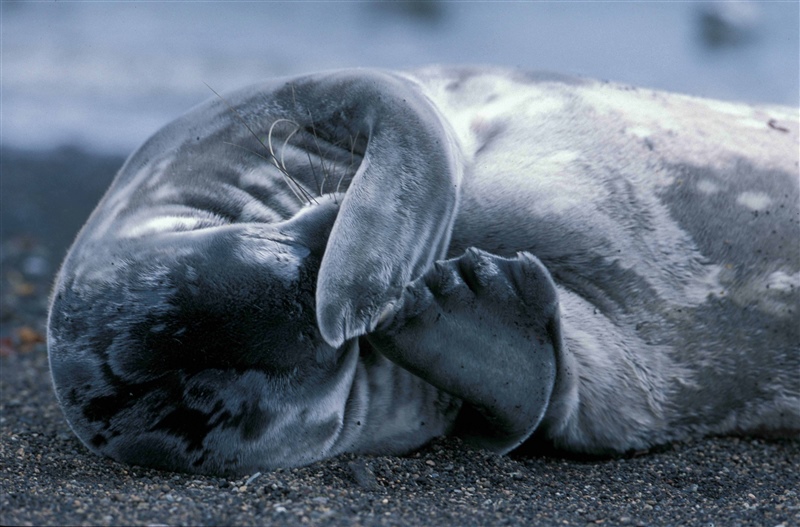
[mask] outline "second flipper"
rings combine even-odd
[[[546,412],[555,383],[557,359],[562,347],[557,293],[549,273],[539,260],[528,253],[519,253],[515,259],[504,258],[471,248],[458,258],[437,263],[424,275],[407,286],[398,302],[387,309],[375,330],[367,336],[371,344],[391,360],[440,389],[463,399],[465,403],[456,425],[456,431],[471,443],[503,454],[517,447],[531,435]]]

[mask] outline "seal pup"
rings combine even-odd
[[[459,434],[473,444],[505,454],[523,444],[597,454],[621,452],[709,434],[770,432],[796,435],[800,429],[800,198],[797,109],[727,103],[570,77],[487,68],[434,68],[402,73],[357,69],[272,80],[206,102],[158,132],[129,158],[68,252],[54,288],[48,327],[50,363],[56,393],[70,426],[90,450],[124,462],[195,473],[229,474],[306,464],[341,453],[403,454],[442,434]]]

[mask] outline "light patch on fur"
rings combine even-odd
[[[267,207],[262,203],[256,200],[249,200],[243,205],[240,216],[240,221],[245,222],[274,223],[281,221],[281,217],[271,209]]]
[[[697,182],[696,188],[700,193],[710,195],[715,194],[721,190],[718,184],[713,181],[709,179],[702,179]]]
[[[276,185],[275,176],[263,169],[257,168],[253,168],[248,170],[242,171],[239,177],[239,188],[245,188],[253,186],[258,188],[262,188],[270,190],[276,189]]]
[[[765,121],[757,116],[757,109],[751,106],[745,104],[705,99],[697,99],[714,112],[729,115],[736,118],[735,121],[739,126],[757,129],[763,129],[765,126]]]
[[[641,126],[634,126],[627,129],[626,131],[630,134],[634,136],[642,139],[650,137],[653,133],[653,130],[647,127]]]
[[[786,110],[778,107],[755,107],[744,104],[719,102],[695,97],[647,90],[630,90],[613,84],[607,85],[595,84],[576,88],[575,92],[587,106],[587,118],[602,122],[608,130],[623,129],[638,137],[647,130],[651,132],[647,137],[655,148],[655,153],[664,159],[728,171],[745,152],[763,168],[770,168],[796,173],[797,147],[797,116],[787,114]],[[614,141],[614,136],[610,133],[606,141]]]
[[[796,317],[798,302],[797,292],[800,292],[800,271],[791,274],[783,270],[779,270],[766,275],[756,276],[738,286],[725,290],[725,296],[741,306],[751,306],[778,318]]]
[[[492,91],[497,95],[491,102],[481,102],[479,115],[484,119],[491,120],[501,117],[517,117],[521,115],[529,117],[537,117],[562,110],[565,104],[565,98],[549,90],[545,90],[532,87],[524,91],[520,90],[517,84],[511,80],[499,77],[491,78]]]
[[[740,119],[736,121],[741,127],[747,127],[755,129],[763,129],[766,125],[763,119],[753,118],[743,118],[745,119]]]
[[[538,177],[545,174],[557,174],[565,171],[572,162],[579,158],[580,153],[576,151],[562,150],[539,158],[533,163]]]
[[[800,271],[791,275],[783,271],[776,271],[767,277],[766,286],[770,291],[781,292],[781,293],[788,292],[795,290],[800,290]]]
[[[592,199],[607,199],[608,191],[599,183],[593,184],[588,181],[576,186],[573,176],[564,172],[558,172],[553,169],[558,165],[545,163],[544,170],[551,170],[551,172],[546,172],[547,178],[542,177],[543,182],[541,200],[529,203],[531,210],[535,210],[542,214],[564,215],[591,204],[584,210],[595,209]],[[538,164],[531,163],[532,173],[537,174]]]
[[[752,117],[754,114],[754,109],[751,107],[744,104],[727,102],[723,101],[704,99],[700,99],[707,107],[714,111],[730,115],[736,117]]]
[[[168,168],[175,159],[174,154],[169,154],[158,160],[147,164],[138,171],[124,186],[124,190],[117,195],[126,196],[134,189],[142,187],[153,188],[163,180]]]
[[[152,199],[156,202],[167,202],[172,199],[178,198],[183,195],[184,191],[176,185],[172,183],[165,183],[152,190]]]
[[[740,194],[737,199],[738,204],[746,207],[751,210],[758,211],[764,210],[772,203],[772,199],[766,194],[762,192],[751,192],[747,191]]]
[[[282,210],[297,210],[301,205],[296,197],[292,192],[288,192],[288,183],[281,177],[276,177],[271,173],[263,168],[255,168],[241,172],[239,179],[239,188],[246,189],[255,187],[261,191],[261,194],[270,196],[270,207],[265,206],[265,210],[274,209],[277,204]]]
[[[624,107],[624,116],[631,123],[633,128],[646,128],[645,123],[658,123],[658,128],[675,130],[685,128],[676,118],[676,114],[659,98],[653,97],[645,98],[638,94],[623,90],[615,86],[595,86],[577,89],[585,102],[601,115],[611,115],[619,112]]]
[[[127,238],[135,238],[169,232],[186,231],[196,229],[204,222],[200,219],[186,216],[159,216],[151,219],[143,223],[135,225],[123,231],[122,237]]]
[[[107,203],[105,207],[106,211],[97,221],[90,235],[92,240],[101,240],[114,230],[114,225],[120,214],[129,204],[129,199],[135,189],[146,185],[149,180],[155,179],[160,180],[174,158],[172,154],[145,164],[132,176],[123,183],[113,192],[108,193]]]
[[[465,152],[474,153],[489,141],[509,123],[519,120],[544,120],[549,115],[563,111],[569,98],[547,87],[527,86],[525,90],[520,90],[517,82],[502,76],[488,74],[466,79],[455,96],[447,90],[448,82],[441,82],[423,86],[427,93],[446,117]]]
[[[706,265],[704,274],[698,274],[693,277],[692,283],[683,288],[683,297],[684,301],[682,305],[689,306],[693,306],[701,304],[707,300],[709,296],[721,290],[722,286],[720,280],[720,276],[724,268],[720,265]]]

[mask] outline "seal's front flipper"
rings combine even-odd
[[[456,210],[463,163],[458,145],[444,120],[416,84],[392,74],[354,70],[312,77],[307,81],[294,83],[284,96],[287,105],[294,105],[299,116],[307,112],[315,117],[315,130],[329,129],[332,136],[368,138],[363,159],[347,191],[331,233],[320,268],[316,293],[317,320],[321,334],[330,345],[337,349],[346,340],[364,335],[371,329],[377,316],[400,295],[407,284],[424,273],[435,260],[443,257],[448,245]]]
[[[465,404],[455,430],[473,443],[500,453],[508,452],[521,444],[536,428],[547,410],[556,377],[557,356],[562,349],[557,293],[549,273],[539,260],[525,252],[512,259],[501,258],[476,249],[471,249],[459,258],[436,263],[427,273],[409,285],[396,305],[386,311],[374,331],[367,336],[371,344],[388,358],[437,387],[464,400]]]

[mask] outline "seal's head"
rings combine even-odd
[[[270,225],[241,224],[201,230],[179,236],[150,237],[136,249],[130,240],[123,248],[93,254],[72,253],[54,295],[49,326],[51,368],[57,395],[74,431],[88,447],[127,461],[142,463],[138,449],[110,452],[107,443],[124,428],[144,426],[154,433],[165,416],[136,410],[153,396],[168,400],[172,392],[175,401],[184,400],[192,380],[205,371],[262,371],[276,377],[289,376],[298,371],[312,372],[323,367],[319,360],[338,356],[317,330],[314,305],[317,276],[327,240],[340,205],[332,196],[323,196],[288,220]],[[171,415],[164,406],[157,414]]]

